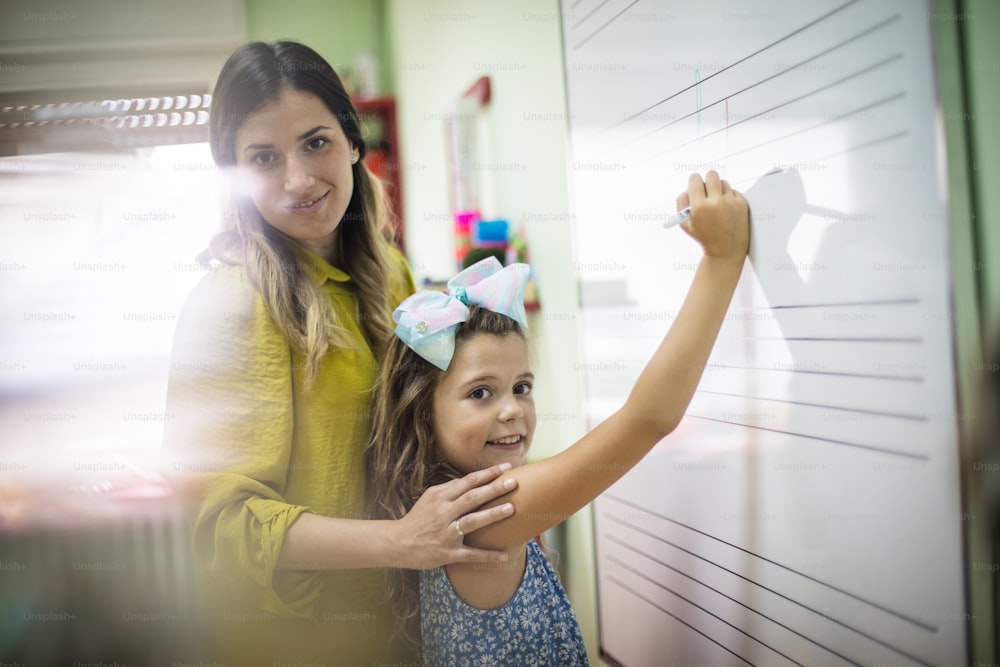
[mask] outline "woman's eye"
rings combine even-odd
[[[532,385],[526,382],[525,383],[521,383],[515,386],[515,394],[519,394],[523,395],[530,394],[532,390]]]
[[[276,156],[272,153],[260,153],[255,155],[253,159],[254,164],[261,166],[268,166],[272,164],[276,160]]]
[[[478,388],[474,390],[469,394],[470,398],[479,400],[487,398],[490,396],[489,390],[485,388]]]
[[[328,144],[329,140],[324,137],[314,137],[308,141],[306,145],[308,149],[313,150],[317,150],[322,148]]]

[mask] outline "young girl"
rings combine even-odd
[[[467,543],[508,552],[509,562],[493,566],[454,564],[420,572],[419,583],[399,572],[391,588],[400,629],[419,612],[424,660],[427,665],[579,665],[588,662],[579,628],[563,588],[534,538],[584,506],[610,486],[678,425],[697,385],[741,272],[749,242],[749,213],[745,200],[713,171],[704,178],[692,174],[687,192],[677,198],[678,209],[691,204],[692,216],[682,227],[703,246],[704,255],[680,312],[622,408],[572,446],[546,460],[524,465],[536,423],[522,298],[529,267],[523,264],[502,268],[494,259],[484,260],[450,280],[448,293],[422,291],[408,298],[393,312],[397,333],[381,363],[373,407],[373,430],[368,447],[374,513],[385,518],[401,517],[430,485],[506,461],[515,467],[506,475],[517,480],[517,489],[500,500],[515,505],[514,517],[471,534]],[[462,515],[452,522],[457,534],[465,534]]]

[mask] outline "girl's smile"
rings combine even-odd
[[[495,448],[510,451],[516,451],[524,446],[525,439],[523,435],[516,435],[503,438],[498,438],[493,440],[487,441],[487,445]]]

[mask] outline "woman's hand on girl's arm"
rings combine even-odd
[[[278,564],[279,568],[316,570],[391,567],[426,569],[457,562],[500,562],[509,558],[504,552],[466,547],[463,536],[513,515],[514,508],[511,502],[476,511],[478,507],[502,497],[516,488],[517,480],[496,478],[510,468],[509,464],[500,464],[427,489],[407,515],[397,520],[363,520],[328,517],[310,513],[302,513],[286,531]]]
[[[473,472],[461,478],[428,488],[405,517],[398,521],[398,536],[403,566],[413,569],[425,569],[458,562],[497,562],[507,559],[506,553],[467,547],[464,543],[464,536],[488,525],[493,524],[513,514],[514,507],[510,502],[475,511],[484,504],[504,496],[516,487],[517,481],[511,478],[496,480],[497,476],[511,468],[509,462],[486,469]]]

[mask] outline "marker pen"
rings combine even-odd
[[[671,215],[664,221],[663,226],[665,228],[670,228],[676,226],[689,219],[691,215],[691,207],[689,206]],[[780,173],[785,170],[781,168],[774,168],[764,174],[764,177]]]
[[[691,214],[691,207],[689,206],[673,214],[666,219],[663,224],[663,228],[670,228],[676,226],[689,219]]]

